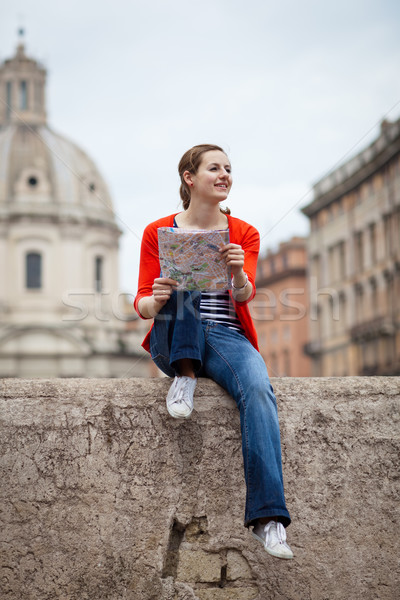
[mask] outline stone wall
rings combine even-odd
[[[336,600],[386,600],[399,598],[399,415],[400,381],[396,378],[294,379],[272,379],[279,405],[287,503],[293,520],[287,535],[296,558],[290,562],[270,557],[243,526],[245,489],[243,476],[238,412],[232,400],[213,381],[200,380],[195,394],[195,410],[190,420],[181,422],[168,417],[164,399],[170,382],[165,379],[88,380],[2,380],[0,389],[1,481],[0,538],[1,542],[0,600]]]

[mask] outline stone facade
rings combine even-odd
[[[303,352],[308,339],[309,306],[307,276],[307,239],[299,237],[294,237],[289,241],[281,242],[277,251],[269,251],[258,260],[256,283],[257,293],[250,307],[258,335],[260,351],[266,363],[270,376],[309,376],[311,371],[310,358]]]
[[[201,600],[397,600],[400,580],[398,555],[400,486],[398,473],[400,405],[400,378],[293,378],[271,379],[278,399],[287,503],[293,520],[287,535],[295,556],[293,562],[271,558],[243,526],[245,492],[238,411],[232,399],[212,380],[200,380],[195,392],[195,409],[190,420],[180,422],[169,417],[164,403],[169,384],[165,379],[85,380],[4,380],[0,382],[0,434],[2,442],[0,469],[0,506],[1,555],[0,596],[2,600]]]
[[[400,230],[400,120],[392,123],[384,121],[378,138],[362,152],[318,182],[314,187],[314,200],[302,210],[312,222],[308,248],[310,265],[310,339],[307,350],[312,360],[312,374],[324,376],[361,375],[400,375]]]

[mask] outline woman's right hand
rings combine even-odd
[[[153,291],[153,297],[156,304],[161,308],[167,303],[171,296],[173,292],[179,284],[177,281],[170,278],[161,278],[163,277],[155,279],[152,287]]]
[[[152,286],[153,294],[150,296],[146,296],[141,298],[138,303],[138,309],[141,316],[146,319],[150,318],[154,318],[168,301],[170,298],[173,292],[179,284],[176,280],[169,278],[156,278]]]

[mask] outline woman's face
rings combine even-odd
[[[227,198],[232,185],[231,165],[227,156],[222,152],[218,150],[214,150],[204,153],[196,175],[190,175],[190,179],[189,186],[191,190],[192,194],[196,194],[205,198],[214,199],[219,203]]]

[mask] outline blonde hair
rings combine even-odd
[[[197,172],[201,163],[203,156],[206,152],[217,150],[226,154],[222,148],[216,145],[208,144],[200,144],[202,145],[197,145],[188,150],[182,157],[178,166],[178,170],[181,181],[180,190],[180,197],[181,197],[184,210],[187,210],[190,204],[191,196],[190,188],[184,180],[183,175],[185,171],[189,171],[194,176]],[[225,214],[230,214],[230,209],[226,207],[223,209],[219,209]]]

